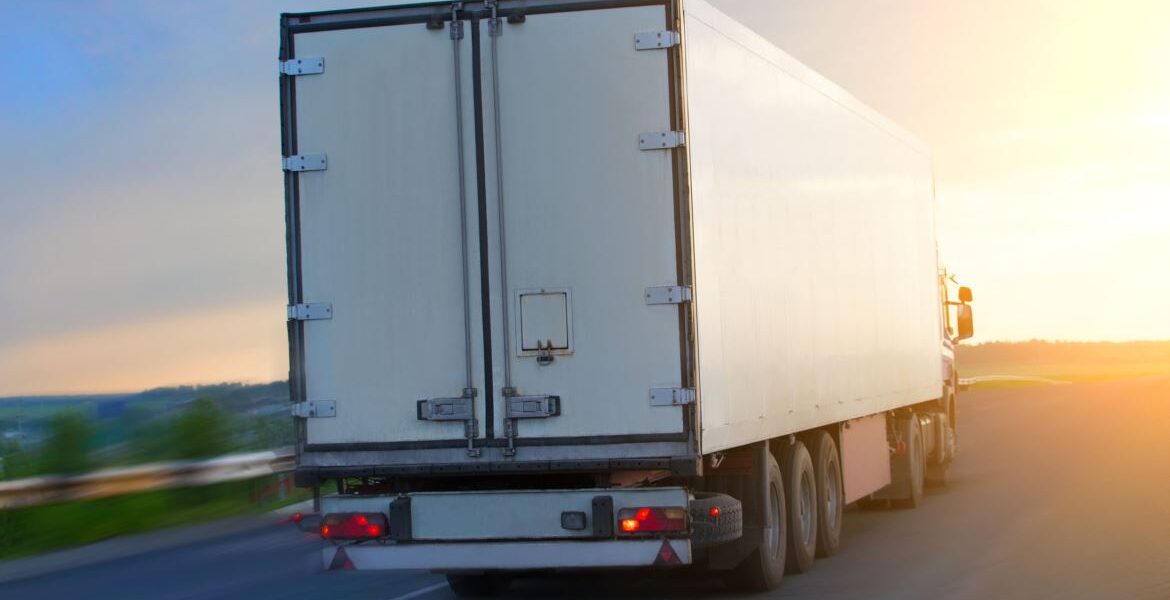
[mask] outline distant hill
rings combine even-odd
[[[245,412],[261,405],[289,401],[287,382],[279,381],[261,384],[227,383],[187,386],[162,387],[136,393],[120,394],[36,395],[0,397],[0,410],[17,404],[36,412],[43,410],[55,411],[67,407],[83,409],[96,408],[103,404],[138,403],[161,405],[159,407],[184,405],[201,396],[211,396],[225,409],[231,412]]]
[[[22,396],[0,397],[0,436],[6,439],[18,437],[34,442],[42,437],[44,424],[47,418],[63,410],[80,411],[98,424],[115,423],[130,409],[139,409],[151,419],[166,419],[182,410],[197,398],[204,396],[211,397],[224,410],[236,417],[287,415],[289,399],[287,381],[259,384],[225,383],[207,385],[164,387],[136,393],[114,394]],[[121,431],[103,437],[103,441],[120,439]]]
[[[995,342],[959,347],[957,359],[961,376],[995,375],[1032,375],[1072,381],[1100,380],[1170,374],[1170,341],[1110,342],[1070,342],[1034,340],[1025,342]]]

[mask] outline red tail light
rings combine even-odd
[[[388,532],[386,517],[379,513],[333,513],[324,516],[320,529],[320,533],[323,538],[334,539],[362,539],[383,537]]]
[[[679,507],[642,507],[638,508],[624,508],[619,511],[618,518],[621,534],[632,534],[686,531],[688,526],[687,520],[688,516],[686,509]]]

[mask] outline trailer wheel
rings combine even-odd
[[[816,556],[824,558],[832,555],[839,549],[843,516],[844,498],[839,452],[832,436],[823,430],[815,432],[810,436],[808,447],[812,449],[815,472],[818,507]]]
[[[903,433],[906,437],[906,451],[897,463],[898,467],[908,479],[908,495],[893,502],[898,508],[911,509],[918,507],[922,503],[925,474],[925,464],[926,460],[920,426],[917,418],[911,418],[902,422]]]
[[[784,484],[779,466],[770,452],[765,452],[767,459],[766,469],[768,506],[767,506],[769,526],[765,527],[762,544],[729,573],[724,578],[725,584],[735,589],[752,592],[763,592],[776,588],[780,583],[785,572],[787,529]]]
[[[786,564],[786,573],[802,573],[811,569],[816,554],[818,521],[818,497],[815,471],[811,457],[805,445],[799,440],[784,447],[781,463],[784,479],[785,494],[788,500],[789,531]]]
[[[510,576],[497,573],[489,573],[485,574],[450,574],[446,575],[449,588],[459,597],[485,597],[494,596],[504,593],[510,587],[512,580]]]

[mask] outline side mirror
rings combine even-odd
[[[966,304],[960,304],[957,308],[958,334],[956,339],[961,340],[970,338],[974,336],[973,314],[973,310],[971,306]]]
[[[959,298],[960,302],[967,303],[973,301],[973,297],[972,290],[968,287],[960,287],[958,291],[959,293]]]

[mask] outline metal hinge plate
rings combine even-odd
[[[306,154],[287,156],[282,158],[282,167],[284,171],[297,172],[325,170],[327,167],[327,161],[326,154],[322,153]]]
[[[671,149],[685,145],[685,137],[683,132],[679,131],[662,131],[660,132],[646,132],[639,134],[639,149],[644,151],[651,150]]]
[[[456,397],[454,398],[438,398],[418,400],[416,410],[417,420],[436,421],[471,421],[474,417],[473,403],[475,398],[469,397]]]
[[[657,286],[651,287],[645,289],[645,300],[647,305],[676,304],[680,304],[692,301],[692,289],[688,286]]]
[[[681,37],[678,32],[666,30],[662,31],[652,31],[636,33],[634,42],[636,50],[651,50],[668,48],[679,45],[681,41]]]
[[[319,74],[324,72],[324,61],[323,57],[309,57],[284,61],[279,63],[279,72],[283,75],[296,76],[300,75]]]
[[[309,320],[326,320],[332,318],[332,307],[331,303],[306,303],[287,306],[287,312],[288,320],[304,321]]]
[[[649,396],[651,406],[677,406],[689,404],[695,402],[697,395],[696,390],[691,388],[655,387],[650,389]]]
[[[332,400],[325,400],[321,401],[310,401],[293,404],[291,413],[294,417],[305,418],[331,418],[336,416],[336,402]]]
[[[561,414],[560,396],[542,395],[534,395],[532,396],[510,396],[506,398],[506,413],[505,417],[510,419],[541,418],[556,416]]]

